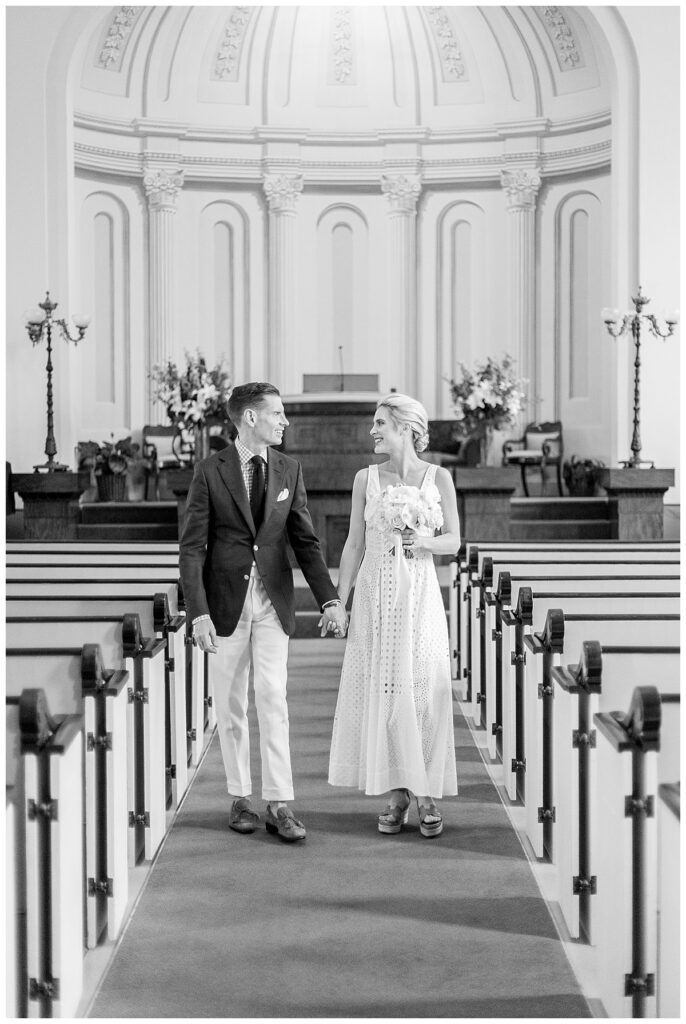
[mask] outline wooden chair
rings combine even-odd
[[[175,425],[145,425],[142,432],[142,457],[149,461],[151,467],[148,473],[148,481],[146,487],[146,500],[159,500],[160,492],[160,473],[167,469],[177,469],[192,464],[192,450],[189,445],[185,444],[183,435]]]
[[[503,446],[503,465],[520,465],[523,493],[530,497],[527,483],[526,472],[527,467],[536,466],[540,468],[543,494],[546,490],[548,466],[555,465],[559,495],[563,496],[561,474],[561,465],[563,452],[562,429],[561,421],[550,421],[541,423],[531,423],[527,425],[523,437],[519,439],[506,441]]]

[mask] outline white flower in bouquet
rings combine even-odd
[[[388,486],[370,502],[366,514],[368,524],[383,533],[400,534],[404,528],[410,528],[422,536],[432,536],[443,524],[443,514],[440,501],[440,494],[435,484],[430,484],[421,490],[414,486],[397,484]]]

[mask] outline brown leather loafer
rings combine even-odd
[[[266,808],[265,821],[267,831],[273,834],[278,834],[283,841],[292,842],[304,839],[306,835],[306,831],[302,822],[296,819],[290,808],[286,806],[278,808],[275,815],[270,805]]]
[[[234,830],[240,833],[253,833],[260,820],[259,814],[253,810],[249,798],[243,797],[234,800],[230,812],[229,827]]]

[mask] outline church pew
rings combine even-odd
[[[166,826],[166,803],[164,677],[164,641],[156,639],[144,639],[139,635],[131,675],[123,699],[126,715],[126,743],[129,753],[126,776],[128,812],[128,858],[132,865],[142,859],[151,860],[163,837]],[[99,694],[97,680],[101,674],[102,656],[95,644],[82,647],[69,647],[55,642],[52,647],[8,648],[6,654],[7,693],[19,694],[28,681],[45,689],[54,708],[61,713],[78,713],[85,709],[88,728],[97,738],[102,733],[102,722],[95,710],[90,714],[87,697]],[[94,741],[94,750],[98,750],[99,744]],[[91,654],[94,646],[98,657]]]
[[[131,595],[152,600],[157,593],[165,593],[171,616],[180,614],[178,582],[158,583],[154,587],[150,581],[140,581],[133,578],[122,580],[110,577],[106,580],[91,581],[81,578],[66,578],[7,580],[6,587],[6,598],[25,597],[29,599],[54,596],[58,599],[77,597],[115,597]]]
[[[20,1002],[19,952],[22,946],[19,925],[20,887],[21,879],[18,854],[19,834],[18,818],[23,801],[19,798],[19,788],[16,782],[16,768],[6,770],[5,862],[5,990],[5,1012],[7,1017],[12,1019],[27,1016]],[[18,705],[6,705],[6,751],[14,735],[18,738]],[[7,757],[8,768],[14,759]]]
[[[196,766],[199,762],[205,742],[205,723],[209,725],[208,704],[212,696],[207,694],[207,678],[205,670],[205,657],[195,644],[187,642],[185,615],[171,615],[168,593],[164,591],[151,595],[147,584],[142,595],[140,586],[135,588],[117,587],[118,594],[107,591],[94,594],[89,586],[85,595],[71,586],[66,594],[59,589],[41,587],[41,596],[36,596],[30,588],[22,587],[20,593],[6,597],[6,614],[20,616],[28,614],[54,616],[58,614],[71,615],[86,615],[99,612],[134,613],[140,617],[143,634],[162,636],[167,642],[166,665],[169,691],[173,689],[175,707],[186,708],[185,724],[182,716],[174,716],[177,750],[183,747],[181,732],[185,733],[187,748],[186,765]],[[177,789],[182,793],[187,785],[187,769],[182,758],[177,758]]]
[[[35,656],[17,657],[11,647],[7,653],[7,687],[11,700],[19,701],[23,692],[22,681],[45,681],[43,689],[56,713],[75,712],[83,723],[84,741],[83,769],[79,787],[72,795],[84,820],[85,870],[81,891],[86,923],[85,941],[88,948],[94,948],[106,933],[112,941],[120,932],[128,899],[128,847],[130,834],[127,804],[135,770],[135,748],[127,721],[129,682],[133,680],[129,670],[104,670],[99,646],[85,644],[82,648],[56,649],[53,655],[43,655],[43,673],[34,671]],[[11,769],[15,774],[21,761],[19,749],[14,749]]]
[[[620,596],[632,594],[644,595],[648,601],[654,596],[670,594],[679,586],[679,577],[614,577],[610,578],[589,576],[573,579],[517,579],[501,573],[496,593],[497,625],[496,651],[500,659],[500,683],[502,699],[502,759],[505,790],[511,800],[524,799],[524,679],[526,657],[525,638],[532,630],[534,598],[540,601],[546,600],[549,595],[563,593],[571,598],[578,593],[593,591],[597,595],[608,593]],[[564,609],[566,598],[562,597],[555,605]]]
[[[8,808],[8,856],[14,905],[6,906],[7,955],[13,958],[8,964],[6,991],[8,1015],[22,1017],[75,1017],[83,987],[84,922],[81,909],[84,877],[81,800],[72,797],[82,792],[83,718],[79,715],[56,715],[40,689],[28,688],[17,699],[7,699],[8,725],[13,745],[21,750],[20,763],[14,767],[14,798]]]
[[[493,599],[495,610],[494,628],[491,637],[486,636],[486,654],[484,666],[486,701],[485,706],[486,744],[491,761],[501,757],[506,775],[512,758],[516,758],[517,680],[516,666],[503,660],[503,636],[507,630],[502,621],[503,607],[497,593]],[[567,614],[578,614],[585,611],[612,612],[618,614],[636,614],[645,611],[647,606],[645,590],[626,591],[607,589],[608,581],[602,580],[599,586],[593,587],[593,580],[583,591],[575,592],[558,587],[549,593],[532,593],[528,615],[533,623],[543,623],[549,609],[560,608]],[[651,612],[657,614],[678,614],[680,609],[680,596],[678,590],[664,590],[651,594],[649,606]]]
[[[131,611],[131,606],[124,604],[128,611],[114,609],[106,601],[107,612],[99,613],[91,600],[88,612],[65,612],[63,605],[56,603],[49,614],[14,614],[11,610],[6,617],[6,643],[13,647],[29,647],[38,643],[50,646],[57,644],[72,646],[85,643],[96,643],[100,645],[106,663],[112,667],[125,667],[126,651],[131,649],[131,643],[126,643],[127,623],[130,635],[132,617],[136,620],[138,635],[146,635],[135,611]],[[163,630],[147,630],[147,636],[161,635],[165,642],[165,757],[168,782],[168,799],[177,807],[188,785],[187,714],[183,635],[180,627],[166,635]],[[181,670],[177,670],[167,648],[170,643],[175,645],[181,640],[179,653]],[[146,615],[148,625],[152,625],[150,617]]]
[[[611,840],[596,813],[598,790],[604,782],[597,772],[596,735],[592,727],[594,714],[626,704],[636,686],[654,685],[661,697],[663,725],[658,770],[659,779],[678,777],[680,740],[678,707],[679,657],[675,649],[648,649],[637,647],[602,647],[596,640],[582,643],[579,663],[553,668],[553,726],[552,763],[555,816],[554,854],[556,898],[571,935],[593,942],[597,926],[595,911],[597,903],[592,897],[597,887],[595,871],[599,844]]]
[[[657,995],[657,1016],[667,1018],[680,1018],[680,988],[682,975],[680,941],[680,884],[681,880],[680,835],[680,787],[679,776],[675,775],[675,780],[658,785],[657,815],[658,849],[658,930]]]
[[[463,542],[456,556],[450,562],[450,642],[452,678],[458,680],[457,693],[462,700],[466,698],[463,670],[468,667],[467,655],[468,633],[468,611],[467,607],[469,580],[472,574],[481,575],[483,558],[505,552],[520,558],[519,552],[547,552],[569,551],[579,553],[588,552],[595,556],[600,549],[615,555],[622,551],[680,551],[679,541],[658,541],[654,542],[632,541],[561,541],[490,542]]]
[[[599,843],[597,853],[597,893],[594,897],[597,926],[595,941],[599,994],[608,1017],[652,1017],[658,1012],[656,990],[663,980],[658,973],[658,839],[655,809],[660,778],[660,764],[665,732],[673,728],[679,718],[653,685],[636,688],[627,710],[597,712],[593,719],[597,735],[597,773],[602,782],[597,801],[597,818],[611,842]],[[674,901],[674,893],[668,893],[668,902]]]
[[[130,549],[135,552],[174,552],[178,553],[179,545],[177,541],[157,541],[151,540],[135,541],[131,540],[121,541],[29,541],[23,540],[6,541],[6,552],[39,553],[53,552],[64,553],[73,551],[116,552]]]
[[[604,577],[608,579],[659,576],[665,579],[678,578],[679,570],[678,563],[634,561],[622,554],[619,560],[608,561],[602,553],[596,558],[589,555],[586,561],[542,561],[498,563],[498,575],[494,576],[496,563],[489,557],[484,560],[483,570],[480,576],[472,575],[469,582],[467,612],[469,618],[467,664],[468,691],[467,700],[471,705],[471,713],[475,726],[485,726],[485,703],[486,699],[485,672],[487,638],[492,638],[496,623],[495,591],[500,577],[506,574],[527,581],[549,580],[563,577],[567,580]]]
[[[555,801],[553,771],[555,736],[553,718],[554,705],[553,668],[560,665],[564,655],[581,649],[583,642],[591,639],[600,643],[603,648],[630,645],[635,649],[678,651],[680,636],[679,615],[653,616],[649,614],[622,616],[611,613],[568,615],[557,609],[548,612],[542,630],[528,635],[525,639],[527,659],[523,686],[524,706],[524,746],[526,767],[524,773],[524,802],[526,810],[526,831],[536,856],[551,859],[555,856],[554,844]],[[616,700],[620,694],[611,689],[600,695],[599,711],[607,708],[605,699]],[[678,677],[670,683],[669,690],[679,691]]]
[[[69,597],[68,589],[81,587],[84,596],[117,596],[121,595],[150,596],[154,593],[166,593],[171,615],[175,620],[184,607],[178,580],[178,571],[173,567],[160,570],[156,567],[118,567],[113,572],[107,572],[107,583],[97,566],[84,565],[68,569],[69,575],[60,577],[61,567],[28,568],[14,567],[7,569],[7,598],[26,596],[49,596],[59,577],[60,597]],[[211,729],[214,725],[214,714],[205,671],[205,660],[196,649],[185,652],[180,622],[169,638],[168,672],[191,670],[191,684],[193,691],[202,689],[202,728],[195,724],[189,726],[189,732],[197,738],[190,740],[192,763],[197,764],[201,753],[205,719]],[[194,713],[197,706],[191,696],[188,700]],[[175,684],[170,680],[170,689]],[[87,584],[87,591],[82,588]]]
[[[56,606],[49,615],[22,615],[8,614],[6,620],[6,643],[13,647],[29,647],[39,642],[43,645],[73,646],[86,643],[97,643],[107,664],[112,667],[121,667],[132,671],[131,652],[136,650],[144,633],[136,612],[124,612],[111,609],[108,601],[108,612],[99,614],[78,613],[64,614],[62,606]],[[188,785],[185,673],[167,673],[165,665],[165,759],[167,780],[168,800],[174,807],[178,805]],[[161,632],[148,630],[148,636]],[[90,612],[95,610],[91,605]]]

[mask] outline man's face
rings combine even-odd
[[[268,394],[263,397],[263,400],[252,409],[254,439],[260,445],[278,445],[282,442],[284,428],[288,425],[281,397],[277,395]]]

